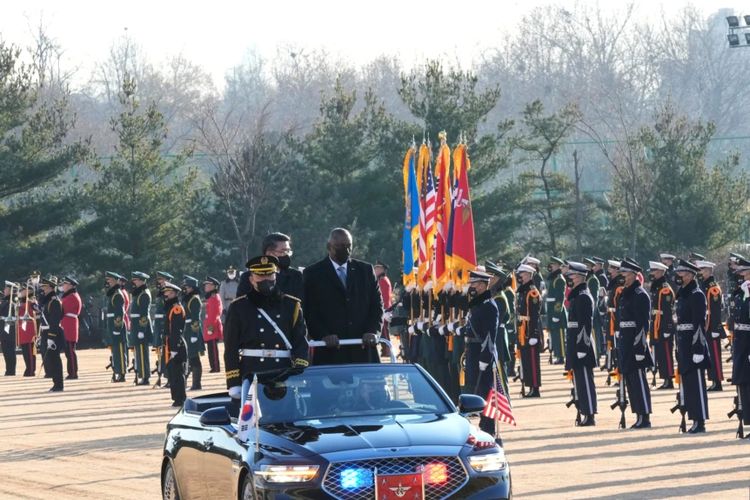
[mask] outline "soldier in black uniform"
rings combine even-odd
[[[496,338],[496,343],[499,360],[501,364],[501,368],[505,370],[506,376],[508,373],[508,367],[511,361],[514,360],[514,346],[510,346],[507,330],[507,326],[511,318],[511,308],[504,290],[504,284],[508,274],[498,266],[488,261],[485,264],[485,270],[493,276],[490,282],[490,291],[498,309],[498,330]]]
[[[728,264],[728,274],[727,278],[728,286],[728,305],[726,326],[728,331],[728,344],[727,348],[731,350],[734,342],[735,334],[735,324],[738,320],[739,314],[743,301],[744,292],[741,287],[744,281],[742,275],[743,273],[738,269],[740,260],[746,260],[744,256],[736,253],[730,253]]]
[[[652,320],[650,332],[651,345],[654,352],[655,361],[659,376],[663,380],[663,384],[657,389],[673,389],[674,367],[674,334],[675,330],[673,316],[675,300],[675,293],[667,280],[666,273],[669,269],[664,263],[650,261],[648,270],[650,277],[650,290],[652,306],[651,316]]]
[[[675,268],[680,286],[677,296],[677,356],[680,386],[680,402],[686,408],[688,416],[694,422],[688,433],[705,433],[705,420],[709,419],[708,402],[705,381],[705,371],[711,367],[711,360],[705,336],[706,298],[695,278],[700,269],[690,261],[678,260]]]
[[[648,347],[648,335],[651,305],[649,296],[637,278],[637,274],[642,272],[641,267],[634,261],[630,259],[624,259],[620,264],[620,272],[624,280],[624,287],[620,296],[617,311],[617,317],[619,325],[616,342],[620,377],[624,377],[625,384],[631,405],[631,409],[637,416],[636,423],[630,428],[651,428],[650,415],[652,411],[650,389],[644,370],[654,365]]]
[[[667,270],[665,274],[667,282],[672,288],[675,293],[679,286],[676,281],[676,274],[674,268],[674,264],[676,257],[672,254],[663,252],[659,254],[661,263],[667,267]]]
[[[623,277],[619,274],[620,264],[620,260],[608,260],[608,268],[609,278],[606,301],[607,309],[607,320],[605,324],[606,355],[604,369],[610,372],[617,367],[616,338],[615,334],[619,329],[617,317],[617,307],[623,287]],[[609,385],[609,376],[606,383]]]
[[[470,272],[468,293],[470,311],[467,319],[466,344],[466,378],[465,391],[486,397],[493,386],[497,359],[496,342],[499,313],[497,305],[493,299],[489,290],[490,275],[482,272]],[[479,428],[492,435],[496,432],[494,420],[481,415]]]
[[[572,286],[568,299],[570,306],[566,334],[566,344],[565,369],[572,373],[573,393],[576,407],[582,419],[576,421],[581,426],[594,426],[597,409],[597,398],[593,372],[593,367],[597,365],[592,338],[594,307],[594,300],[589,291],[587,283],[588,268],[584,263],[569,261],[564,274]]]
[[[740,276],[740,287],[741,293],[737,299],[738,304],[734,326],[734,334],[732,354],[732,374],[731,383],[737,387],[737,407],[741,407],[741,417],[744,425],[750,425],[750,261],[738,255],[735,258],[735,270]]]
[[[263,255],[276,257],[279,263],[276,280],[276,286],[283,293],[297,298],[301,300],[304,291],[303,282],[303,274],[298,268],[291,266],[291,259],[293,255],[293,251],[291,245],[291,239],[288,235],[277,232],[268,235],[264,238],[261,251]],[[249,270],[242,273],[240,277],[236,296],[239,297],[249,292],[251,287],[249,279],[250,275]]]
[[[522,263],[516,270],[521,283],[517,292],[517,327],[518,343],[521,355],[520,364],[522,384],[531,390],[527,393],[521,393],[525,397],[540,397],[541,378],[540,357],[542,346],[541,308],[541,294],[534,284],[533,277],[536,269],[528,265]]]
[[[0,300],[0,347],[2,351],[5,363],[5,376],[14,376],[16,371],[16,329],[14,313],[14,308],[15,294],[19,289],[19,285],[13,282],[5,281],[3,296]]]
[[[186,388],[185,365],[187,358],[187,354],[183,336],[183,331],[185,327],[186,313],[179,299],[180,287],[170,282],[164,282],[161,287],[161,292],[164,297],[164,307],[165,315],[162,336],[165,342],[164,347],[167,352],[163,355],[167,360],[166,370],[170,392],[173,402],[172,406],[177,407],[182,406],[186,398]]]
[[[723,299],[721,288],[713,275],[714,263],[704,260],[695,262],[700,274],[696,278],[706,298],[707,316],[705,326],[705,333],[710,357],[712,362],[707,374],[712,383],[706,391],[712,392],[722,392],[722,383],[724,378],[722,366],[722,340],[728,338],[722,321]]]
[[[134,380],[135,385],[149,385],[149,378],[151,374],[149,352],[149,346],[152,341],[152,326],[150,312],[152,297],[146,282],[151,276],[139,271],[134,271],[131,276],[133,288],[129,314],[130,318],[136,370]]]
[[[60,323],[63,316],[63,310],[61,302],[56,293],[58,282],[56,277],[51,276],[40,281],[41,290],[44,295],[41,306],[42,315],[41,342],[47,347],[43,359],[45,371],[53,380],[53,386],[49,392],[63,392],[63,368],[61,358],[61,353],[65,348],[65,339]]]
[[[226,378],[230,396],[235,399],[240,400],[243,380],[250,379],[257,373],[260,382],[277,379],[285,373],[300,372],[309,365],[307,334],[300,299],[283,293],[276,285],[278,260],[271,256],[258,256],[246,263],[250,273],[249,280],[252,286],[248,293],[237,298],[230,304],[224,333]]]
[[[591,258],[594,261],[593,274],[598,283],[597,292],[591,295],[595,303],[593,325],[597,360],[598,365],[598,358],[606,353],[606,342],[605,331],[607,323],[607,307],[606,303],[607,289],[609,281],[606,275],[604,268],[605,260],[595,256]]]
[[[186,344],[189,371],[192,376],[192,382],[190,390],[202,390],[202,363],[200,357],[204,355],[205,351],[205,344],[203,338],[202,325],[201,321],[202,315],[202,304],[199,293],[199,283],[197,279],[191,276],[185,275],[182,284],[183,290],[182,302],[186,313],[185,328],[183,332],[183,336]]]

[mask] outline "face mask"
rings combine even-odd
[[[470,287],[467,292],[468,296],[472,298],[477,296],[478,294],[478,292],[476,288],[472,287]]]
[[[346,262],[350,258],[351,251],[349,248],[341,247],[335,247],[334,250],[334,260],[340,263]]]
[[[236,272],[229,272],[231,273],[227,273],[227,277],[231,280],[235,279],[236,275]]]
[[[285,270],[289,268],[291,264],[291,257],[287,255],[283,255],[283,256],[278,257],[279,267],[283,270]]]
[[[270,296],[274,292],[275,286],[275,281],[267,280],[259,282],[257,286],[259,293],[265,296]]]
[[[572,279],[566,277],[565,281],[567,286],[571,288],[574,286],[574,283]]]
[[[654,275],[653,274],[649,274],[649,276],[648,276],[650,281],[654,281],[656,279]]]
[[[675,283],[679,285],[681,285],[683,284],[683,280],[681,276],[677,275],[675,277]]]

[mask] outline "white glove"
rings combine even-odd
[[[440,323],[441,319],[442,319],[442,315],[441,314],[437,314],[434,320],[435,323]]]
[[[241,399],[241,386],[234,386],[230,388],[229,388],[228,392],[230,397],[233,399]]]
[[[409,334],[413,335],[417,334],[416,333],[414,326],[412,325],[413,326],[409,326],[408,331]]]
[[[558,323],[560,320],[559,318],[555,317],[553,317],[552,320],[554,323]]]
[[[671,333],[666,333],[666,331],[663,335],[664,338],[669,338],[671,337]]]
[[[118,336],[122,333],[119,331],[113,331],[112,334],[116,336]]]
[[[170,351],[170,359],[174,358],[178,353],[176,351],[172,351],[171,353]]]
[[[137,336],[139,340],[140,339],[144,339],[145,338],[145,334],[142,332],[138,332]]]
[[[720,333],[718,332],[711,332],[712,339],[713,338],[718,338],[720,337]]]
[[[702,362],[704,359],[704,355],[700,354],[693,354],[692,358],[693,362],[697,364]]]
[[[643,361],[645,359],[645,355],[637,354],[635,354],[635,357],[636,361]]]
[[[583,352],[577,352],[577,357],[578,359],[582,359],[585,358],[587,353]]]
[[[750,361],[750,355],[748,355],[748,361]]]
[[[198,340],[198,338],[196,337],[191,337],[190,340],[191,343],[196,343]]]
[[[528,343],[532,346],[536,345],[538,343],[538,339],[536,338],[530,338]]]
[[[392,312],[388,311],[390,312],[384,312],[383,316],[383,320],[386,322],[390,323],[392,318]]]
[[[479,368],[482,372],[486,370],[489,365],[488,363],[482,362],[480,360],[479,364]]]
[[[447,328],[450,333],[454,333],[455,331],[455,323],[453,322],[447,324]]]
[[[744,293],[744,299],[747,299],[750,295],[750,281],[744,281],[741,285],[741,289]]]
[[[447,328],[446,325],[442,325],[438,328],[438,332],[441,336],[445,336],[447,332]]]
[[[424,329],[425,322],[423,321],[418,321],[417,324],[417,329],[421,331],[422,330]]]
[[[57,349],[57,347],[55,343],[52,339],[47,339],[47,349],[52,350],[54,350],[53,351]]]

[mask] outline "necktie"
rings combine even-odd
[[[340,280],[345,288],[346,288],[347,281],[346,268],[343,266],[341,266],[337,268],[337,273]]]

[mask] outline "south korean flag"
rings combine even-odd
[[[252,382],[248,379],[243,380],[241,410],[238,422],[238,430],[237,437],[242,442],[247,442],[250,438],[252,432],[258,430],[258,423],[261,416],[260,406],[259,406],[257,389],[258,385],[257,376],[253,376]]]

